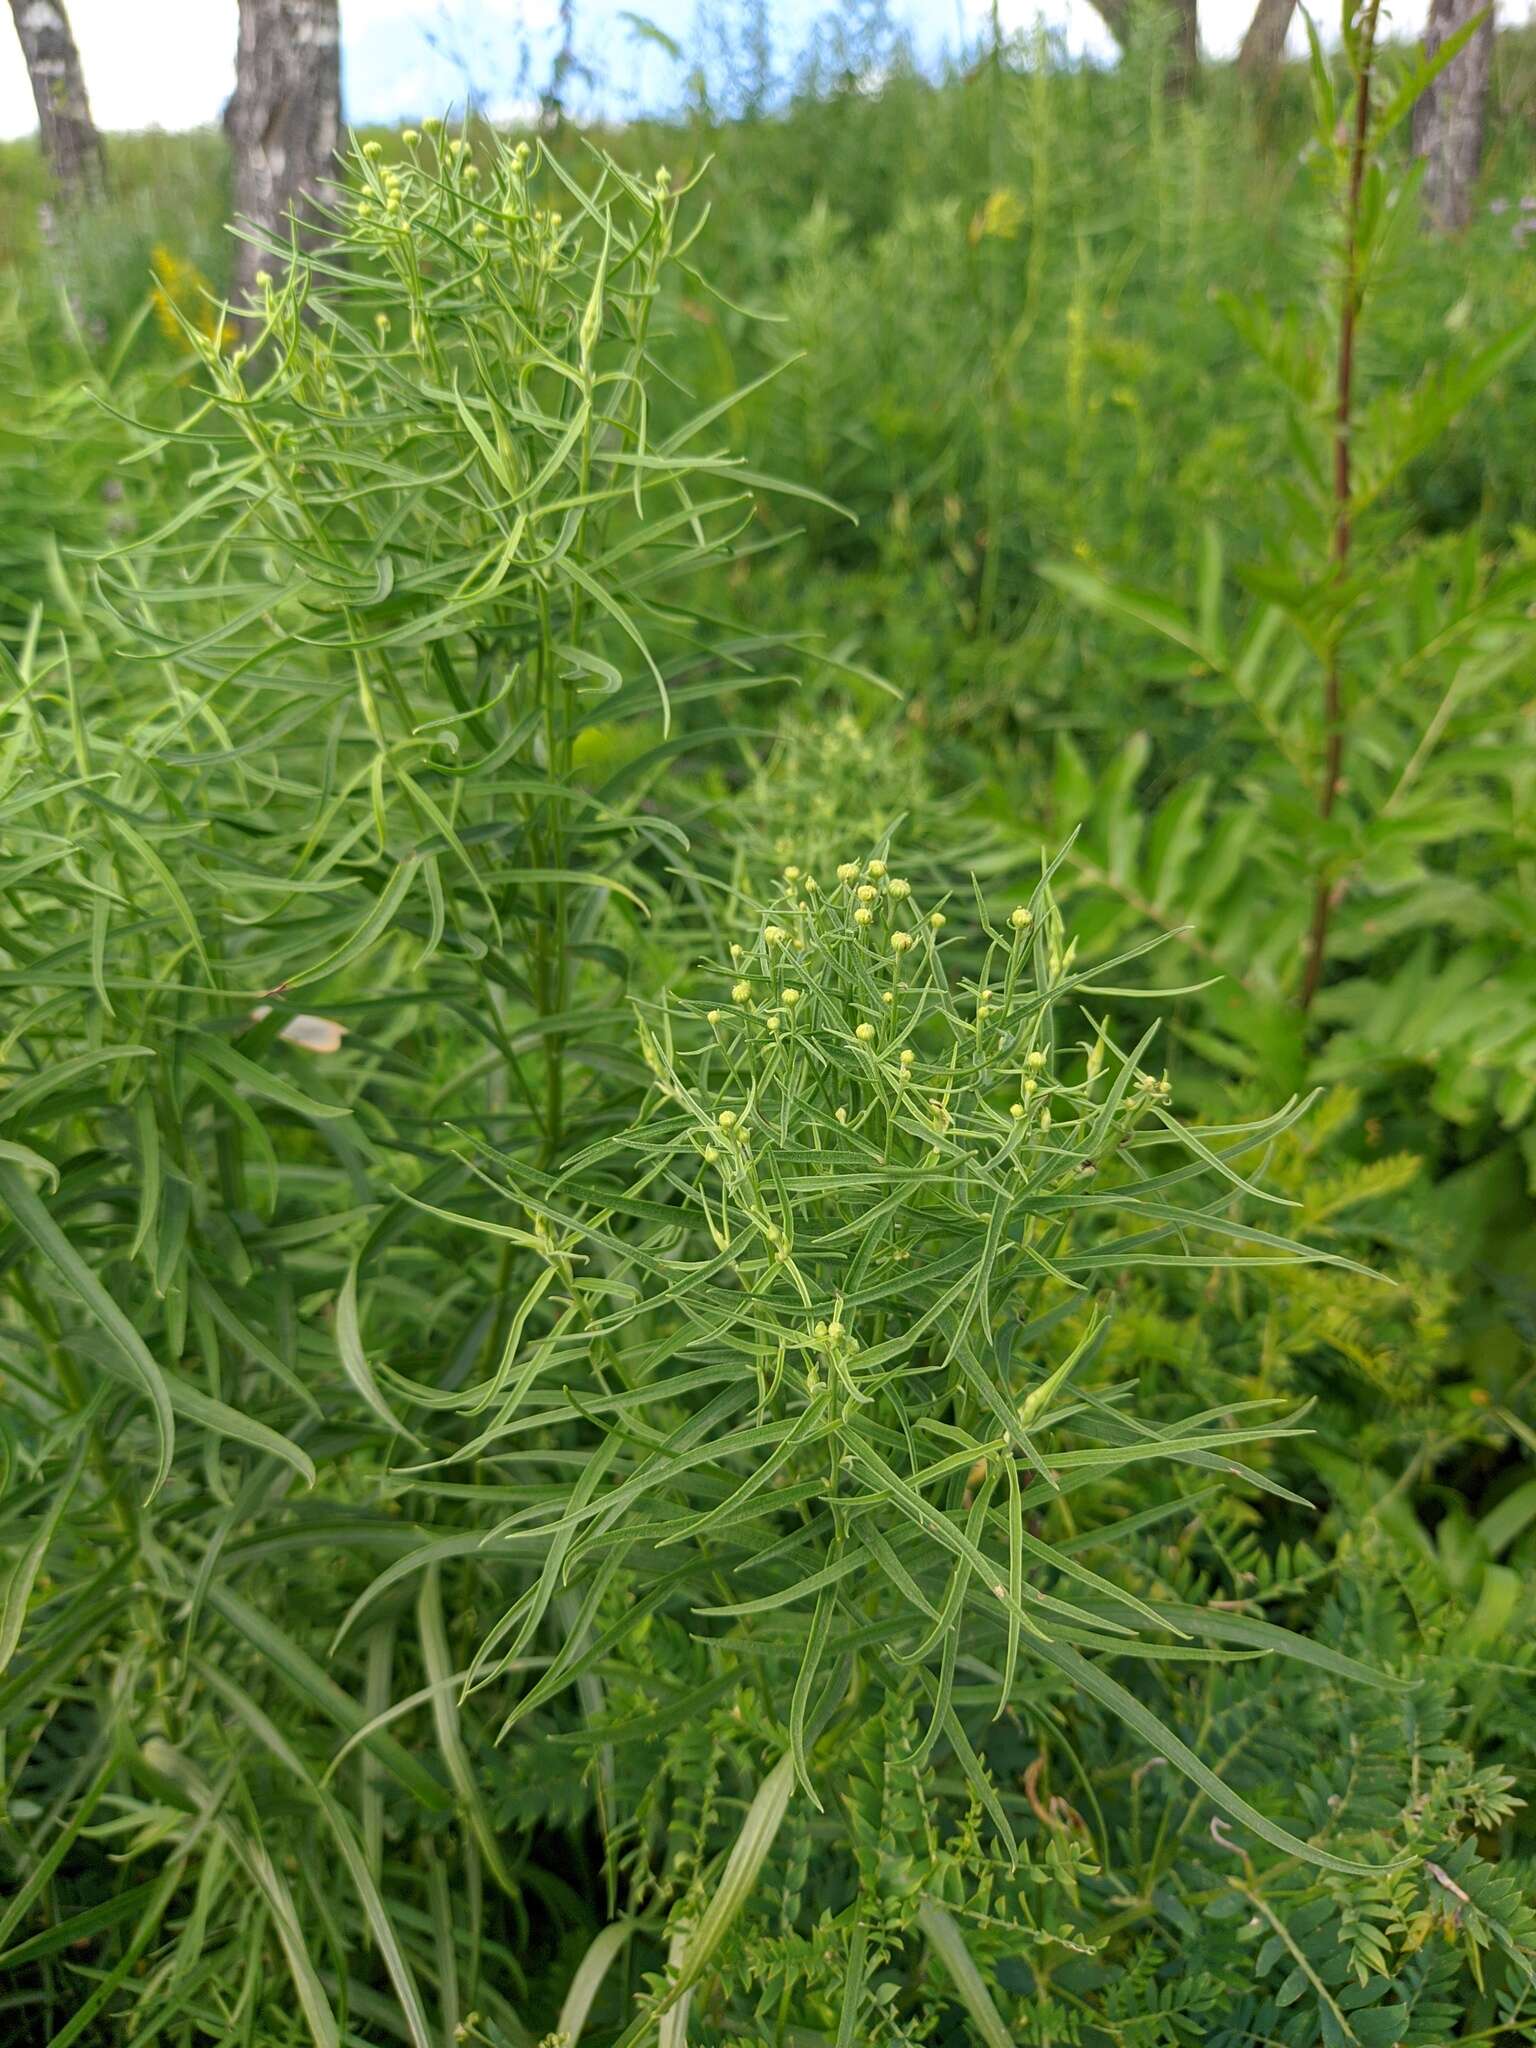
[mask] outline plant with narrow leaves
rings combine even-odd
[[[984,1660],[1006,1708],[1021,1664],[1041,1660],[1143,1733],[1223,1805],[1232,1801],[1218,1777],[1105,1667],[1117,1656],[1201,1656],[1194,1635],[1310,1654],[1305,1645],[1216,1613],[1147,1603],[1101,1568],[1146,1519],[1082,1523],[1077,1509],[1117,1474],[1148,1461],[1244,1474],[1233,1452],[1274,1430],[1256,1416],[1227,1412],[1156,1427],[1138,1416],[1126,1389],[1097,1392],[1088,1369],[1105,1333],[1105,1289],[1118,1276],[1156,1265],[1271,1266],[1310,1256],[1286,1237],[1235,1214],[1234,1199],[1261,1195],[1238,1164],[1301,1115],[1301,1103],[1262,1123],[1199,1133],[1172,1117],[1166,1084],[1142,1065],[1155,1025],[1128,1056],[1077,1013],[1105,984],[1077,968],[1045,882],[985,934],[980,975],[952,980],[947,962],[958,912],[922,903],[882,853],[820,878],[788,863],[781,891],[720,967],[718,1000],[681,1000],[641,1014],[654,1103],[641,1120],[546,1173],[481,1147],[486,1177],[502,1176],[524,1216],[464,1219],[542,1263],[494,1378],[465,1392],[482,1423],[469,1447],[512,1510],[490,1536],[544,1556],[542,1573],[487,1631],[468,1674],[469,1696],[493,1689],[511,1731],[624,1650],[642,1615],[693,1610],[703,1638],[699,1705],[746,1681],[781,1728],[802,1793],[818,1804],[817,1741],[867,1684],[890,1685],[905,1666],[922,1672],[930,1706],[917,1757],[950,1740],[965,1771],[975,1764],[952,1705],[958,1659]],[[578,1599],[541,1678],[524,1688],[513,1676],[544,1633],[560,1587]],[[556,1444],[575,1475],[550,1504],[545,1462]],[[1237,1804],[1248,1826],[1299,1851],[1274,1820]]]

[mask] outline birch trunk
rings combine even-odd
[[[11,7],[37,107],[43,153],[61,198],[71,205],[100,188],[104,180],[104,158],[100,136],[92,118],[82,69],[63,0],[11,0]]]
[[[1494,36],[1492,8],[1467,44],[1418,100],[1413,113],[1413,153],[1426,162],[1422,194],[1431,224],[1441,232],[1457,232],[1468,224],[1482,153],[1486,104]],[[1432,0],[1424,38],[1425,55],[1432,57],[1444,41],[1480,10],[1480,0]]]
[[[233,194],[236,217],[286,241],[290,214],[303,219],[305,197],[313,197],[329,179],[340,136],[340,58],[338,0],[240,0],[235,91],[224,114],[233,157]],[[273,261],[249,241],[238,241],[232,294],[237,304],[253,289],[255,273]]]
[[[1295,12],[1296,0],[1259,0],[1239,50],[1237,66],[1240,75],[1251,80],[1261,80],[1272,75],[1282,60],[1289,28]]]

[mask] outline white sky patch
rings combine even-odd
[[[514,115],[546,76],[559,0],[341,0],[345,105],[350,120],[390,122],[463,103],[467,78],[485,95],[491,114]],[[104,129],[185,128],[216,122],[232,86],[237,0],[68,0],[95,117]],[[685,71],[639,45],[624,18],[624,0],[575,0],[578,50],[596,60],[605,82],[595,97],[598,109],[619,114],[639,100],[655,107],[681,98]],[[990,0],[896,0],[892,11],[911,28],[920,51],[929,55],[978,35],[991,20]],[[1004,27],[1028,27],[1039,19],[1063,31],[1071,52],[1106,57],[1114,46],[1087,0],[1000,0]],[[35,111],[22,59],[6,10],[0,13],[0,137],[23,135],[36,128]],[[1213,57],[1233,54],[1252,11],[1252,0],[1200,0],[1203,43]],[[774,17],[781,66],[794,56],[826,0],[775,0]],[[694,20],[694,0],[635,0],[633,9],[687,44]],[[1423,26],[1427,0],[1398,0],[1391,10],[1392,33],[1415,36]],[[1505,24],[1530,18],[1536,0],[1504,0],[1498,13]],[[523,73],[523,48],[532,42],[532,70]],[[1334,26],[1331,6],[1320,16],[1325,32]],[[1292,41],[1304,47],[1298,16]]]

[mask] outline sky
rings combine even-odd
[[[457,50],[488,88],[491,114],[517,112],[519,51],[529,35],[547,47],[558,0],[341,0],[346,118],[361,123],[397,121],[462,102],[464,71],[450,53]],[[67,0],[98,125],[108,130],[191,127],[216,121],[232,86],[237,0]],[[608,82],[601,105],[608,114],[665,108],[680,98],[685,70],[630,25],[638,14],[686,45],[692,34],[697,0],[577,0],[578,49],[595,57]],[[990,0],[893,0],[892,12],[911,27],[920,49],[932,56],[973,36],[990,16]],[[1103,56],[1113,48],[1088,0],[1001,0],[1004,26],[1029,27],[1039,18],[1062,31],[1074,52]],[[34,107],[18,44],[0,16],[0,138],[25,134],[35,127]],[[1246,24],[1253,0],[1199,0],[1203,40],[1213,56],[1233,53]],[[788,56],[801,45],[811,22],[827,10],[827,0],[772,0],[776,46]],[[1396,34],[1418,33],[1426,0],[1397,0],[1391,11]],[[1528,15],[1534,0],[1504,0],[1501,19]]]

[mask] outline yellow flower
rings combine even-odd
[[[799,879],[801,874],[800,868],[795,865],[786,865],[782,871],[783,877],[786,881],[793,883]]]
[[[1018,1102],[1014,1102],[1010,1107],[1009,1113],[1012,1118],[1017,1119],[1022,1118],[1025,1112],[1022,1104]]]
[[[735,1112],[729,1110],[725,1110],[720,1113],[718,1120],[721,1130],[728,1132],[736,1127],[738,1118]]]
[[[1026,1065],[1031,1069],[1038,1072],[1046,1066],[1046,1055],[1043,1050],[1036,1049],[1029,1052],[1026,1059]]]
[[[836,869],[837,878],[844,883],[852,882],[858,877],[859,869],[857,862],[845,862],[839,864]]]
[[[1032,914],[1027,908],[1021,906],[1016,908],[1010,913],[1009,922],[1014,929],[1021,932],[1029,928],[1034,922]]]
[[[855,1027],[855,1037],[864,1044],[873,1040],[875,1033],[874,1026],[867,1022],[862,1022]]]
[[[195,264],[177,257],[166,245],[157,245],[151,255],[151,267],[156,283],[151,297],[156,322],[166,339],[176,344],[185,341],[183,322],[188,323],[223,352],[232,349],[239,337],[235,325],[219,320],[212,301],[212,288]],[[264,289],[273,281],[268,273],[260,272],[256,280]]]
[[[866,908],[861,906],[854,911],[854,922],[861,926],[867,926],[873,922],[873,912]]]
[[[927,921],[931,929],[936,931],[942,929],[948,921],[942,912],[935,911],[930,913]]]
[[[886,874],[886,863],[879,859],[871,859],[867,865],[867,873],[873,880],[878,880]]]
[[[911,948],[913,942],[910,934],[904,931],[897,930],[890,934],[890,948],[899,954]]]
[[[909,1068],[915,1063],[915,1052],[910,1048],[903,1048],[899,1055],[900,1064],[905,1068]]]
[[[869,904],[877,900],[878,892],[873,886],[866,884],[860,886],[856,892],[856,898],[860,903]]]
[[[782,1001],[786,1006],[792,1007],[800,1002],[802,992],[796,988],[786,988],[782,993]]]
[[[888,891],[891,897],[898,900],[907,899],[911,894],[911,886],[907,880],[900,878],[893,878],[888,885]]]
[[[746,1004],[751,998],[752,990],[750,982],[744,979],[734,984],[731,990],[731,996],[733,1001],[739,1004]]]
[[[722,1017],[722,1012],[717,1009],[712,1009],[707,1014],[707,1021],[712,1027],[716,1027],[720,1024]]]
[[[763,936],[766,944],[771,946],[783,943],[787,936],[785,930],[777,925],[769,925],[765,928]]]

